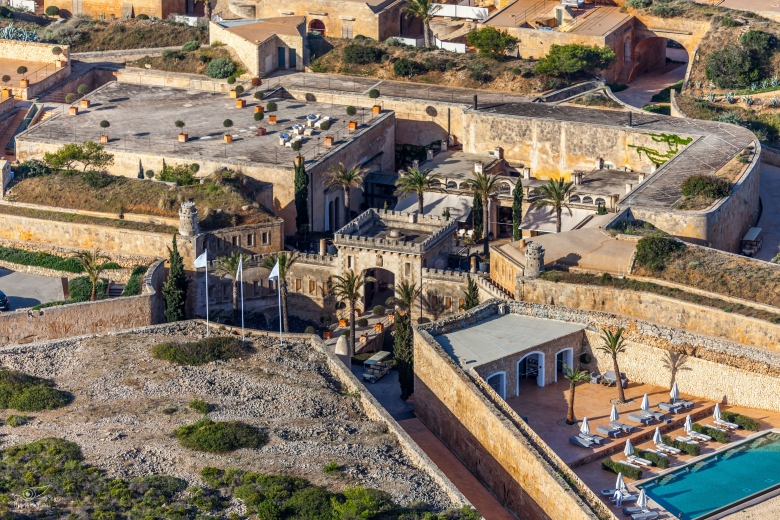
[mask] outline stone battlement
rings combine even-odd
[[[335,267],[337,264],[337,255],[324,255],[303,253],[299,253],[298,259],[296,260],[296,264],[319,265],[330,267]],[[253,268],[258,267],[265,257],[269,256],[271,253],[266,254],[250,255],[246,255],[244,261],[244,268]],[[208,264],[209,272],[217,267],[217,260],[209,260]]]

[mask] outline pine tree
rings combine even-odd
[[[518,177],[516,185],[513,191],[512,220],[513,240],[518,240],[522,239],[522,232],[521,228],[522,218],[522,210],[523,192],[522,181]]]
[[[464,302],[461,308],[463,310],[468,310],[475,307],[479,305],[479,294],[478,287],[475,281],[467,274],[467,288],[464,292],[465,297]]]
[[[482,238],[483,230],[483,205],[481,197],[475,193],[473,200],[472,207],[474,239],[476,242]]]
[[[396,311],[394,320],[395,326],[394,349],[394,356],[396,360],[396,365],[399,375],[399,382],[401,389],[401,398],[404,400],[408,399],[414,391],[414,379],[413,356],[412,337],[411,316],[409,312],[402,313]]]
[[[173,235],[173,248],[168,248],[169,252],[169,274],[162,290],[166,302],[165,315],[168,322],[178,321],[184,319],[185,315],[185,310],[187,290],[190,281],[185,277],[183,260],[178,251],[176,235]]]
[[[141,160],[139,160],[139,168],[138,179],[144,179],[144,171]]]
[[[299,154],[298,159],[298,163],[295,167],[294,185],[296,216],[296,226],[299,231],[303,228],[301,227],[309,224],[308,205],[308,193],[309,179],[304,165],[303,157]]]

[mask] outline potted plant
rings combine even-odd
[[[187,142],[188,138],[188,133],[187,133],[182,130],[185,126],[185,122],[181,120],[176,120],[175,125],[180,131],[178,135],[178,138],[179,142]]]
[[[376,323],[374,326],[375,331],[378,332],[382,332],[384,327],[382,323]]]
[[[345,327],[349,325],[349,320],[345,318],[339,318],[338,323],[340,328],[341,327]]]
[[[255,121],[260,121],[264,119],[264,113],[262,112],[255,112],[254,116],[253,116]]]
[[[275,114],[271,114],[270,116],[269,114],[269,124],[276,124],[277,120],[277,116]]]
[[[225,142],[228,143],[232,142],[233,138],[232,134],[226,132],[223,136]],[[232,127],[233,123],[231,119],[227,119],[223,121],[223,126],[228,129]]]
[[[263,114],[264,112],[264,107],[261,105],[256,105],[254,108],[254,113],[257,114]]]
[[[239,108],[244,108],[246,103],[247,102],[243,99],[237,99],[240,98],[244,91],[244,87],[240,85],[236,87],[235,87],[234,91],[236,94],[236,107]]]
[[[332,146],[333,146],[334,138],[333,136],[326,136],[324,140],[324,145],[329,147]]]
[[[358,122],[354,120],[348,122],[348,130],[351,132],[356,131]]]
[[[107,134],[101,134],[100,138],[100,142],[103,144],[107,144],[109,139]],[[103,129],[107,129],[110,125],[110,123],[106,120],[102,120],[100,123],[100,127]]]
[[[381,106],[379,105],[373,105],[372,108],[372,114],[380,114],[381,112]]]
[[[254,94],[254,98],[257,100],[262,100],[264,97],[264,93],[261,91],[256,91]]]
[[[9,75],[3,75],[1,79],[4,85],[2,92],[2,99],[6,99],[10,97],[12,91],[7,85],[7,83],[11,80],[11,76]]]
[[[264,127],[258,127],[257,130],[257,134],[258,136],[262,136],[266,135],[267,131],[268,130]]]
[[[77,93],[81,96],[83,96],[88,92],[88,88],[86,84],[81,84],[77,89]],[[81,106],[87,109],[90,105],[90,100],[88,99],[82,99],[81,102]]]
[[[21,66],[17,68],[17,74],[23,75],[27,73],[28,70],[26,66]],[[25,78],[21,79],[20,80],[20,87],[23,88],[28,88],[29,86],[29,80]]]
[[[323,339],[327,340],[332,338],[332,331],[329,329],[325,329],[323,332]]]

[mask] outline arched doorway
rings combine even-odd
[[[309,25],[309,32],[316,32],[320,33],[320,35],[324,37],[326,34],[326,30],[325,25],[322,21],[317,19],[313,19]]]
[[[486,381],[502,399],[506,399],[506,393],[505,389],[506,385],[506,373],[502,371],[493,374],[486,378]]]
[[[339,229],[340,208],[341,208],[340,198],[336,197],[331,201],[329,203],[328,212],[328,227],[327,231],[334,232]]]
[[[570,367],[573,367],[573,348],[565,348],[556,353],[555,360],[555,381],[563,380],[565,372],[564,371],[564,364]]]
[[[377,268],[366,269],[364,273],[365,277],[371,277],[375,281],[366,282],[364,286],[364,308],[366,312],[370,312],[375,306],[379,305],[386,306],[386,302],[389,297],[394,295],[393,287],[395,283],[395,274],[387,269],[376,267]],[[412,309],[412,315],[414,315],[414,309]]]
[[[544,373],[545,367],[545,356],[543,352],[536,351],[527,354],[517,362],[517,395],[520,395],[521,387],[535,381],[538,386],[543,387],[545,384],[545,377]]]

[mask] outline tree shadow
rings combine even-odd
[[[691,368],[685,365],[689,356],[682,352],[670,350],[667,350],[663,359],[662,360],[663,367],[670,371],[670,379],[669,388],[671,388],[676,379],[676,376],[678,372],[693,370]]]

